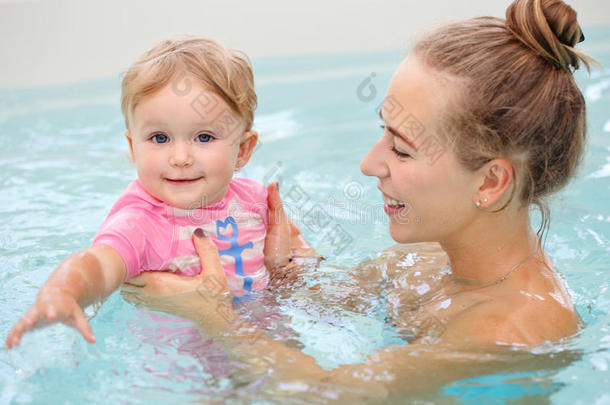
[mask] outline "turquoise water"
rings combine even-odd
[[[342,279],[346,272],[338,266],[353,266],[392,245],[374,179],[361,176],[358,163],[379,136],[376,112],[392,73],[401,59],[399,51],[354,54],[310,55],[254,61],[259,104],[255,126],[261,134],[261,143],[242,175],[262,181],[280,180],[283,198],[301,203],[303,209],[293,211],[306,237],[328,258],[310,283]],[[114,77],[75,85],[0,91],[0,334],[2,338],[32,302],[38,289],[58,263],[70,253],[88,246],[114,200],[135,175],[125,156],[124,126],[119,107],[119,79]],[[0,353],[0,403],[56,403],[96,402],[160,403],[229,398],[238,402],[256,397],[265,402],[254,383],[237,386],[230,376],[232,365],[212,342],[200,342],[187,323],[130,306],[114,293],[90,322],[99,342],[89,346],[72,330],[58,325],[26,335],[19,349]],[[588,326],[566,344],[568,349],[582,353],[582,357],[564,368],[534,373],[499,374],[454,382],[441,389],[431,403],[498,404],[511,403],[610,404],[610,175],[610,70],[599,70],[589,77],[581,71],[576,75],[589,105],[589,146],[579,177],[552,201],[552,224],[546,246],[571,288],[577,307]],[[320,308],[298,296],[278,302],[278,324],[266,328],[275,337],[290,338],[325,367],[360,361],[368,352],[397,340],[377,319]],[[610,68],[610,28],[588,29],[584,48]]]

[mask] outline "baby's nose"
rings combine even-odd
[[[182,167],[192,165],[193,161],[192,155],[190,150],[190,146],[185,143],[181,142],[176,142],[173,146],[170,157],[170,161],[169,163],[173,166]]]

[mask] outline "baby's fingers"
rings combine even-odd
[[[13,347],[18,345],[22,334],[24,330],[23,319],[22,319],[16,323],[11,330],[8,335],[5,342],[5,346],[4,346],[6,350],[10,349]]]
[[[55,305],[51,304],[40,310],[37,306],[33,306],[14,326],[7,337],[5,344],[5,349],[9,349],[18,345],[22,336],[26,332],[54,322],[62,322],[78,330],[88,342],[95,343],[95,338],[89,325],[85,318],[81,308],[76,304],[72,309],[64,307],[58,309]]]
[[[24,332],[34,328],[40,315],[36,307],[32,307],[13,327],[9,333],[5,342],[5,349],[9,349],[18,345],[22,336]]]
[[[80,307],[74,309],[71,317],[65,323],[79,331],[86,341],[90,343],[95,343],[96,339],[89,324],[85,318],[83,312]]]

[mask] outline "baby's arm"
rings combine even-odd
[[[117,251],[112,248],[101,245],[97,245],[73,254],[60,264],[40,290],[35,302],[25,314],[13,327],[6,340],[5,349],[18,345],[24,332],[50,324],[60,322],[77,329],[89,343],[95,342],[95,337],[81,309],[109,295],[123,283],[126,273],[126,267],[122,258]]]

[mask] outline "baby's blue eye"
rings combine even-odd
[[[165,143],[168,141],[168,137],[166,135],[162,134],[155,134],[151,139],[154,141],[152,142],[158,143],[160,144]]]
[[[210,141],[213,138],[208,134],[199,134],[197,138],[198,141],[201,142],[205,143]]]

